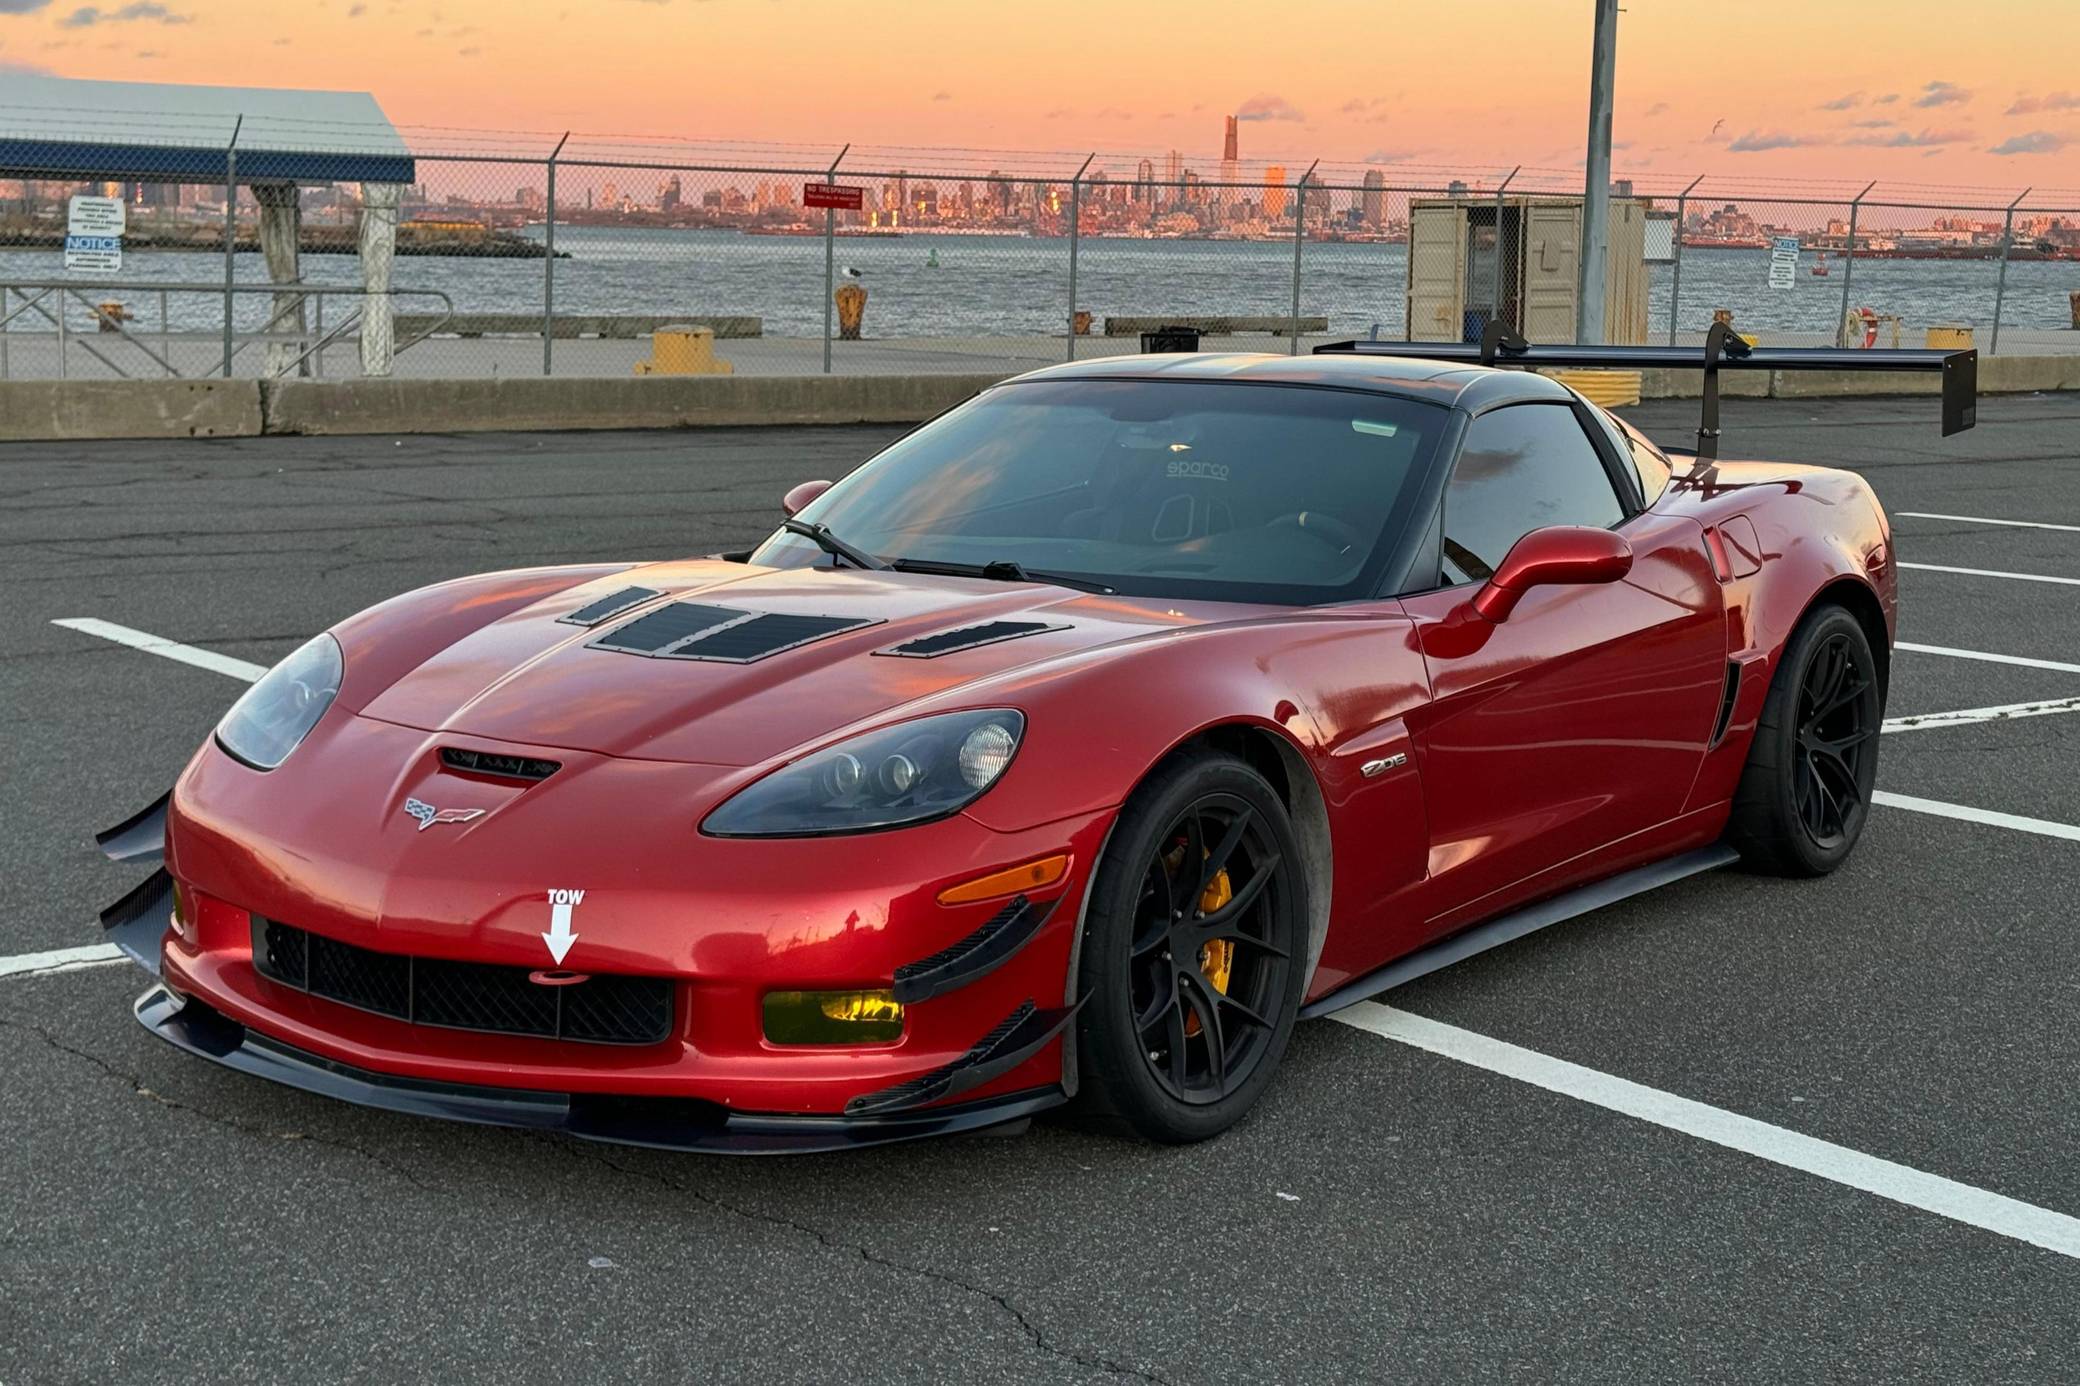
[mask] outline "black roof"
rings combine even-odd
[[[1483,407],[1506,400],[1533,399],[1568,400],[1573,394],[1557,382],[1531,372],[1379,355],[1288,355],[1269,353],[1181,353],[1105,356],[1047,367],[1021,375],[1006,383],[1076,380],[1185,380],[1321,386],[1368,391],[1449,406]]]

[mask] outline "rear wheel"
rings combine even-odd
[[[1784,876],[1818,876],[1832,871],[1849,855],[1864,828],[1876,774],[1882,707],[1875,657],[1861,623],[1845,609],[1831,605],[1812,611],[1794,634],[1772,681],[1735,801],[1728,837],[1752,867]]]
[[[1250,765],[1229,756],[1201,752],[1166,765],[1138,790],[1121,816],[1096,876],[1082,944],[1080,986],[1087,1000],[1079,1017],[1080,1108],[1099,1123],[1165,1142],[1191,1142],[1217,1134],[1239,1120],[1268,1084],[1297,1022],[1305,959],[1305,885],[1288,816],[1274,789]]]

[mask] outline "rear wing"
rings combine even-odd
[[[1895,372],[1941,372],[1941,432],[1946,437],[1973,427],[1976,420],[1976,350],[1752,347],[1723,323],[1713,323],[1702,348],[1667,346],[1533,345],[1505,325],[1490,323],[1480,343],[1349,341],[1317,346],[1315,354],[1376,355],[1487,366],[1550,368],[1701,369],[1704,376],[1702,414],[1698,431],[1698,458],[1715,459],[1719,435],[1719,375],[1720,370]]]

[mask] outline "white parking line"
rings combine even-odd
[[[1880,725],[1885,734],[1933,728],[2074,712],[2080,712],[2080,696],[2062,699],[1992,706],[1889,718]]]
[[[94,618],[66,618],[53,620],[52,624],[87,634],[251,683],[267,672],[266,667]]]
[[[1908,518],[1923,518],[2000,526],[2024,527],[2073,532],[2080,532],[2080,525],[2074,525],[1920,512],[1895,512],[1895,517]]]
[[[2080,578],[2013,572],[1911,562],[1900,562],[1896,566],[1906,569],[2054,584],[2080,586]]]
[[[1875,791],[1871,797],[1874,804],[2054,838],[2080,842],[2080,826],[1883,791]]]
[[[1897,650],[2007,665],[2076,673],[2080,673],[2080,663],[2066,662],[1898,641],[1894,644]]]
[[[1656,1089],[1496,1039],[1373,1002],[1363,1002],[1332,1017],[1349,1026],[1727,1148],[2073,1258],[2080,1258],[2080,1219],[2026,1203]]]
[[[0,978],[22,975],[44,975],[106,965],[126,960],[125,956],[112,944],[97,944],[0,958]]]

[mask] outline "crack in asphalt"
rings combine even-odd
[[[679,1180],[619,1163],[602,1151],[591,1150],[573,1140],[537,1135],[537,1141],[623,1176],[647,1181],[740,1220],[781,1228],[809,1238],[826,1250],[858,1256],[861,1261],[888,1271],[938,1283],[992,1303],[1016,1325],[1037,1352],[1088,1370],[1168,1386],[1172,1384],[1162,1375],[1100,1356],[1090,1356],[1056,1345],[1006,1294],[939,1270],[900,1261],[797,1220],[732,1203]],[[441,1187],[422,1179],[414,1170],[365,1147],[309,1132],[270,1127],[186,1102],[152,1089],[140,1075],[63,1039],[41,1025],[0,1017],[0,1028],[27,1032],[53,1051],[77,1059],[146,1100],[168,1110],[185,1114],[236,1134],[274,1141],[298,1141],[333,1149],[362,1158],[425,1192],[442,1192]]]
[[[182,1113],[235,1133],[277,1141],[303,1142],[352,1154],[394,1174],[416,1188],[433,1193],[444,1192],[440,1186],[421,1179],[414,1171],[369,1149],[330,1137],[315,1135],[308,1132],[276,1128],[220,1113],[166,1095],[149,1087],[138,1074],[126,1070],[96,1054],[65,1041],[40,1025],[0,1017],[0,1029],[22,1030],[36,1037],[52,1050],[87,1063],[107,1077],[128,1086],[134,1094],[171,1111]]]
[[[788,1217],[734,1204],[676,1179],[616,1162],[605,1153],[571,1142],[555,1141],[559,1148],[580,1159],[686,1196],[708,1207],[746,1221],[782,1228],[803,1235],[829,1250],[857,1255],[862,1261],[887,1270],[944,1284],[961,1292],[987,1300],[1006,1314],[1029,1339],[1034,1349],[1050,1357],[1090,1370],[1127,1378],[1172,1386],[1167,1377],[1108,1358],[1087,1356],[1056,1345],[1005,1294],[939,1270],[895,1260],[864,1246],[843,1240],[823,1230]]]

